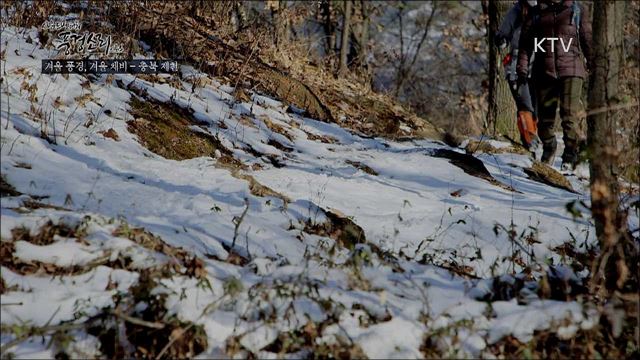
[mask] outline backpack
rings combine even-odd
[[[580,42],[580,33],[581,13],[581,9],[579,5],[577,0],[574,0],[572,4],[572,16],[570,21],[570,25],[574,25],[576,29],[576,37],[578,50],[579,50],[582,55],[582,50]]]
[[[581,52],[583,51],[580,47],[580,33],[581,13],[581,9],[578,3],[578,0],[574,0],[571,8],[572,14],[570,22],[570,25],[575,26],[576,30],[577,45]],[[539,22],[540,18],[540,14],[536,11],[533,16],[533,25],[536,26]]]
[[[577,34],[579,35],[580,26],[581,18],[581,9],[578,3],[578,0],[574,0],[572,4],[572,9],[571,7],[572,14],[570,22],[570,25],[574,25],[576,26]],[[533,24],[536,25],[539,21],[539,16],[540,16],[538,12],[536,12],[533,17]]]
[[[572,4],[572,16],[570,21],[570,25],[575,25],[578,38],[579,39],[580,28],[581,18],[581,9],[579,5],[577,0],[574,0]]]

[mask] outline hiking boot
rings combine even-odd
[[[531,143],[528,149],[533,159],[537,159],[540,154],[543,150],[542,143],[537,134]]]
[[[561,171],[566,172],[570,172],[575,170],[575,165],[572,164],[567,162],[563,162],[561,166]]]
[[[541,158],[541,162],[546,164],[550,166],[552,166],[555,159],[555,155],[557,150],[557,142],[555,138],[554,138],[552,142],[546,143],[543,146],[543,153]]]
[[[569,171],[573,171],[578,163],[578,155],[576,151],[571,148],[565,148],[565,149],[562,156],[562,169],[565,170]]]

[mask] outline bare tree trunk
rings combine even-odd
[[[344,7],[343,26],[341,39],[340,60],[340,64],[339,73],[345,75],[348,70],[347,57],[349,50],[349,38],[351,15],[352,5],[351,0],[344,1]]]
[[[360,4],[361,8],[362,20],[361,31],[359,39],[360,39],[359,62],[361,66],[365,66],[368,54],[368,49],[367,44],[369,40],[369,26],[370,22],[369,13],[369,5],[367,1],[361,0]]]
[[[288,42],[289,38],[290,31],[289,20],[287,16],[286,11],[287,6],[286,1],[278,0],[277,3],[273,2],[270,4],[271,8],[274,25],[275,35],[274,33],[275,44],[278,49],[282,48],[283,45]]]
[[[487,36],[489,47],[489,67],[488,71],[489,79],[488,108],[486,128],[492,136],[504,135],[508,136],[512,139],[519,139],[516,121],[516,109],[502,66],[502,59],[506,53],[499,50],[493,40],[500,24],[513,3],[511,0],[483,0],[483,9],[489,18]]]
[[[289,42],[291,38],[291,30],[290,15],[287,10],[288,5],[286,0],[279,0],[280,14],[280,33],[279,37],[280,41],[284,44]]]
[[[351,51],[349,61],[353,61],[358,68],[358,72],[367,73],[367,66],[366,62],[368,51],[367,45],[368,41],[370,20],[369,17],[368,2],[364,0],[360,0],[359,2],[354,1],[354,7],[351,24]]]
[[[621,286],[620,279],[626,251],[620,241],[626,232],[627,225],[626,218],[619,208],[619,194],[616,165],[619,155],[615,142],[617,126],[611,109],[618,101],[619,73],[623,56],[623,29],[625,2],[609,0],[603,0],[594,2],[593,43],[594,61],[589,90],[589,114],[587,119],[590,156],[591,209],[596,225],[596,232],[601,248],[601,253],[594,278],[599,282],[604,280],[608,291]]]
[[[245,26],[247,16],[245,11],[244,4],[240,1],[238,1],[233,4],[234,28],[235,31],[239,31],[241,29]]]
[[[398,67],[396,79],[395,96],[399,95],[406,80],[412,75],[414,66],[418,59],[422,48],[428,38],[430,28],[434,19],[438,6],[437,1],[431,1],[431,11],[429,16],[423,26],[421,37],[412,52],[411,45],[408,49],[404,50],[403,19],[403,9],[401,9],[398,15],[400,38],[400,61]],[[410,60],[409,57],[412,53],[412,57]]]
[[[403,16],[404,8],[405,7],[401,6],[398,11],[399,37],[399,51],[400,57],[396,73],[396,81],[394,95],[396,97],[398,97],[401,88],[404,81],[406,77],[406,69],[405,65],[406,59],[404,45],[404,27]]]
[[[325,40],[325,50],[326,56],[330,56],[334,54],[336,49],[335,42],[335,29],[331,15],[331,4],[330,0],[322,0],[320,5],[321,7],[321,12],[322,22],[324,30]]]

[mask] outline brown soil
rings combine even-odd
[[[25,213],[26,212],[30,212],[34,210],[43,208],[64,211],[70,211],[70,209],[50,204],[43,203],[39,201],[32,199],[27,199],[22,202],[22,206],[19,208],[13,208],[14,211],[19,212]]]
[[[334,144],[339,143],[337,139],[327,135],[316,135],[312,133],[308,132],[306,132],[307,136],[308,139],[312,141],[319,141],[326,144]]]
[[[81,231],[77,227],[73,228],[63,223],[55,224],[50,220],[41,227],[35,235],[31,235],[30,230],[25,227],[19,227],[15,228],[11,231],[14,242],[20,240],[29,242],[35,245],[44,246],[49,245],[55,242],[53,239],[56,235],[63,237],[68,237],[81,238],[83,235]]]
[[[120,139],[118,133],[112,128],[110,128],[107,130],[97,132],[102,135],[106,138],[109,138],[116,141],[120,141]]]
[[[8,183],[4,175],[5,174],[0,174],[0,197],[11,196],[18,196],[22,194],[16,190],[12,185]]]
[[[281,134],[291,141],[293,141],[293,135],[292,135],[282,126],[273,122],[266,116],[260,116],[260,118],[269,129],[274,132]]]
[[[44,246],[55,243],[54,236],[58,236],[77,239],[78,242],[84,242],[85,233],[81,224],[73,228],[63,223],[55,224],[50,221],[43,225],[33,236],[28,228],[20,227],[12,229],[12,239],[0,241],[0,265],[4,266],[19,274],[35,274],[33,273],[56,275],[75,275],[87,272],[99,265],[109,266],[115,269],[130,269],[131,259],[121,257],[111,261],[108,253],[88,264],[81,266],[60,267],[50,263],[45,263],[38,261],[25,261],[14,256],[15,252],[15,241],[26,241],[35,245]],[[153,269],[159,274],[172,272],[203,279],[206,275],[204,264],[201,260],[182,249],[167,244],[159,237],[141,228],[131,228],[124,223],[114,231],[114,236],[126,237],[142,247],[164,254],[174,260],[161,268]]]
[[[156,294],[152,291],[158,287],[157,276],[153,272],[141,271],[138,283],[132,287],[127,293],[117,295],[116,304],[143,304],[148,305],[142,310],[137,310],[130,307],[120,306],[115,309],[107,309],[93,318],[91,324],[87,326],[89,333],[97,337],[101,344],[100,350],[110,359],[131,357],[149,359],[159,358],[166,359],[177,359],[192,358],[207,348],[207,336],[203,326],[178,320],[175,316],[169,316],[165,303],[165,296]],[[124,313],[129,317],[143,321],[124,321],[123,325],[126,329],[127,341],[133,345],[132,353],[123,347],[118,326],[125,318],[119,313]],[[166,346],[166,351],[162,352]]]
[[[157,154],[170,159],[181,160],[204,156],[213,157],[215,150],[219,150],[222,154],[217,163],[219,167],[228,169],[234,177],[248,181],[251,194],[259,197],[271,196],[282,199],[286,203],[290,202],[288,198],[257,182],[252,176],[241,172],[247,167],[231,156],[231,154],[215,137],[199,132],[192,131],[189,127],[193,122],[186,111],[173,105],[140,100],[132,97],[131,104],[131,112],[135,119],[128,122],[128,130],[137,135],[142,145]],[[286,152],[293,150],[272,139],[270,144]]]
[[[12,238],[0,242],[0,265],[4,266],[12,271],[22,275],[31,274],[68,275],[75,275],[87,272],[96,266],[108,263],[109,258],[108,256],[97,259],[93,263],[81,266],[60,267],[50,263],[45,263],[38,261],[25,261],[19,258],[15,257],[15,242],[20,241],[26,241],[35,245],[42,246],[50,245],[55,242],[53,238],[57,235],[62,237],[77,238],[80,243],[84,235],[83,231],[78,227],[73,228],[65,224],[55,224],[50,220],[38,230],[35,235],[31,235],[30,230],[25,227],[18,227],[11,230]]]
[[[140,100],[134,97],[130,102],[131,112],[135,119],[127,122],[128,130],[137,136],[142,145],[157,154],[169,159],[182,160],[205,156],[213,156],[216,149],[225,154],[229,153],[215,137],[201,132],[192,131],[189,127],[195,123],[174,105]]]
[[[323,211],[328,220],[323,223],[314,223],[309,220],[305,225],[303,231],[310,234],[329,237],[335,240],[342,247],[350,249],[354,249],[356,244],[362,244],[366,243],[366,238],[363,229],[347,216],[336,211]]]
[[[346,160],[346,164],[347,163],[360,170],[368,174],[377,176],[378,174],[376,171],[367,165],[357,161]]]
[[[178,261],[172,264],[174,271],[183,273],[188,276],[199,278],[205,278],[206,274],[206,270],[203,263],[200,259],[180,248],[165,243],[163,239],[142,228],[132,228],[125,223],[114,231],[113,235],[127,238],[137,244],[150,250],[158,252]]]

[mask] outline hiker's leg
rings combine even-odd
[[[536,83],[538,108],[538,134],[543,144],[543,150],[542,161],[547,163],[553,161],[557,145],[555,137],[555,123],[556,113],[559,101],[559,88],[557,80],[550,78],[546,78]]]
[[[581,100],[583,85],[583,79],[578,77],[568,77],[562,79],[562,90],[560,102],[560,111],[561,123],[563,131],[563,139],[565,146],[562,158],[564,163],[570,164],[574,167],[577,162],[578,158],[578,148],[579,142],[582,138],[581,134],[580,125],[581,119],[584,114],[583,104]]]

